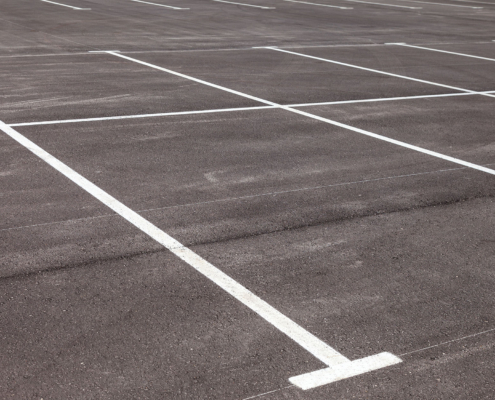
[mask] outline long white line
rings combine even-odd
[[[0,120],[0,130],[40,158],[87,192],[146,234],[152,238],[220,287],[289,337],[328,366],[333,366],[344,363],[351,363],[348,359],[281,313],[220,270],[138,214],[113,197],[31,141]]]
[[[273,102],[212,83],[180,73],[118,53],[107,52],[109,54],[143,65],[194,81],[212,87],[247,98],[297,114],[305,116],[323,122],[349,130],[393,144],[413,150],[438,158],[481,171],[495,175],[495,170],[465,161],[423,148],[400,141],[345,124],[309,113]],[[455,88],[457,90],[472,93],[479,93],[470,90]],[[451,86],[436,84],[437,85],[452,88]],[[284,52],[293,53],[283,50],[279,50]],[[415,78],[404,78],[416,80]]]
[[[152,5],[159,6],[172,9],[179,10],[189,10],[189,8],[184,8],[176,7],[160,4],[149,2],[144,1],[140,0],[132,0],[130,1],[137,2]]]
[[[116,120],[129,119],[150,118],[168,116],[191,115],[198,114],[242,111],[278,108],[275,106],[256,106],[254,107],[246,107],[222,109],[201,110],[195,111],[173,112],[164,113],[146,114],[129,115],[105,117],[99,117],[79,119],[55,120],[51,121],[29,122],[25,123],[9,124],[11,127],[28,126],[62,124],[70,123],[89,122]]]
[[[127,115],[103,117],[86,118],[59,120],[38,121],[19,123],[12,123],[8,125],[14,127],[48,125],[75,123],[95,122],[128,119],[154,118],[158,117],[188,115],[246,111],[270,109],[280,108],[277,106],[270,106],[259,106],[221,109],[215,109],[191,111],[160,113]],[[449,97],[470,96],[495,93],[495,91],[482,91],[484,92],[464,93],[454,93],[431,95],[423,95],[398,97],[349,100],[310,103],[299,103],[285,105],[288,107],[294,108],[305,107],[311,107],[329,105],[335,105],[378,102],[391,101],[397,101]]]
[[[357,65],[350,64],[324,58],[312,56],[305,54],[291,51],[275,47],[271,47],[267,46],[266,49],[282,52],[308,58],[326,62],[349,67],[371,72],[377,73],[390,76],[413,81],[432,85],[446,88],[468,93],[479,94],[485,96],[491,97],[495,97],[495,95],[482,92],[478,92],[453,86],[430,81],[414,78],[407,76],[396,74],[374,69],[362,67]]]
[[[420,49],[444,53],[456,55],[473,58],[490,61],[495,61],[495,59],[478,56],[462,53],[455,52],[436,49],[419,46],[406,44],[407,43],[392,43],[392,45],[396,45],[406,47],[408,47]]]
[[[335,6],[331,5],[314,3],[302,1],[292,0],[283,0],[286,1],[295,3],[299,3],[312,5],[328,7],[342,9],[354,9],[351,7],[345,7]]]
[[[76,10],[91,10],[91,8],[81,8],[68,5],[55,2],[47,0],[40,0],[40,1],[53,4],[70,8]]]
[[[368,4],[384,6],[401,8],[412,9],[422,9],[422,7],[413,7],[396,5],[380,3],[371,2],[356,0],[344,0],[346,1]]]
[[[229,1],[221,0],[213,0],[213,1],[219,2],[232,4],[245,6],[258,8],[265,9],[275,9],[275,7],[270,7],[260,6],[249,4],[233,2]]]
[[[397,0],[400,1],[409,2],[426,4],[437,5],[448,6],[465,8],[476,9],[483,9],[483,7],[477,7],[467,6],[457,5],[442,3],[428,2],[424,1],[412,0]],[[350,0],[346,0],[348,1]]]

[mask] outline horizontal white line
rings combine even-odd
[[[152,5],[159,6],[176,10],[189,10],[189,8],[184,8],[176,7],[160,4],[149,2],[144,1],[140,0],[130,0],[130,1],[142,3]]]
[[[448,6],[465,8],[476,9],[481,9],[484,7],[477,7],[467,6],[457,5],[442,3],[438,3],[422,1],[412,0],[397,0],[400,1],[411,2],[416,3],[420,3],[424,4],[435,5]]]
[[[191,111],[161,113],[143,114],[115,116],[87,118],[59,120],[37,121],[33,122],[17,123],[8,124],[13,127],[45,125],[75,123],[92,122],[116,120],[127,119],[135,119],[187,115],[229,112],[249,111],[280,108],[277,106],[270,106],[261,106],[245,107],[222,109],[215,109]],[[397,101],[434,98],[468,96],[491,94],[495,93],[495,91],[482,91],[484,92],[462,93],[454,93],[431,95],[424,95],[384,98],[380,98],[334,101],[310,103],[306,103],[288,104],[287,107],[310,107],[328,105],[334,105],[392,101]]]
[[[393,45],[397,45],[401,46],[414,48],[444,53],[456,55],[473,58],[490,61],[495,61],[495,59],[478,56],[462,53],[455,52],[436,49],[429,48],[420,46],[405,44],[407,43],[393,43]]]
[[[47,0],[40,0],[40,1],[48,3],[53,4],[70,8],[76,10],[91,10],[91,8],[81,8],[68,5],[55,2]]]
[[[306,4],[320,6],[335,8],[342,9],[354,9],[351,7],[343,7],[335,6],[331,5],[314,3],[302,1],[290,0],[285,0],[283,1],[288,1],[290,2]]]
[[[169,250],[178,257],[184,261],[264,319],[293,340],[328,366],[349,362],[350,360],[304,329],[204,259],[132,210],[31,141],[0,120],[0,130],[50,165],[73,182],[146,234]]]
[[[452,97],[465,96],[471,96],[478,95],[495,93],[495,91],[483,91],[485,92],[465,93],[453,93],[432,95],[428,95],[406,96],[402,97],[382,98],[365,99],[355,100],[349,100],[326,102],[314,103],[310,103],[292,104],[286,106],[290,107],[308,107],[324,105],[354,104],[357,103],[379,102],[388,101],[395,101],[410,100],[432,98]]]
[[[120,50],[96,50],[92,51],[88,51],[88,53],[105,53],[109,51],[116,52],[120,52]]]
[[[265,9],[275,9],[275,7],[270,7],[260,6],[249,4],[233,2],[222,0],[212,0],[218,2],[219,2],[232,4],[245,6],[258,8]]]
[[[303,390],[308,390],[344,379],[400,363],[403,361],[396,356],[387,352],[377,354],[367,357],[343,364],[338,365],[338,368],[334,367],[327,368],[290,378],[289,381]]]
[[[479,94],[485,96],[491,97],[495,97],[495,95],[489,94],[485,92],[477,92],[472,90],[456,87],[449,85],[434,82],[410,77],[408,76],[391,73],[384,71],[363,67],[357,65],[345,63],[329,59],[307,55],[307,54],[295,52],[275,47],[268,46],[265,48],[272,50],[286,53],[317,60],[326,62],[358,69],[385,75],[399,78],[432,85],[446,88],[468,93]]]
[[[25,123],[9,124],[13,127],[58,124],[72,123],[105,121],[114,120],[129,119],[148,118],[168,116],[189,115],[209,113],[213,113],[230,112],[276,108],[275,106],[256,106],[254,107],[246,107],[238,108],[220,109],[202,110],[194,111],[174,112],[150,114],[143,114],[122,116],[100,117],[80,119],[56,120],[52,121],[30,122]]]
[[[376,5],[393,7],[411,9],[422,9],[422,7],[412,7],[396,5],[380,3],[371,2],[356,0],[344,0],[354,2],[368,4]]]

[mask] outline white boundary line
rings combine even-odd
[[[393,7],[411,9],[422,9],[422,7],[416,7],[404,6],[388,4],[380,3],[369,2],[365,1],[355,0],[345,0],[343,1],[347,1],[359,3],[376,5]]]
[[[12,123],[8,125],[14,127],[48,125],[58,124],[77,123],[105,121],[115,120],[148,118],[185,115],[246,111],[270,109],[280,108],[277,106],[270,106],[259,106],[221,109],[217,109],[177,112],[129,115],[102,117],[87,118],[60,120],[37,121],[21,123]],[[466,96],[470,96],[495,93],[495,91],[482,91],[484,92],[464,93],[454,93],[431,95],[408,96],[400,97],[384,98],[362,99],[324,102],[308,103],[290,104],[285,106],[293,108],[322,106],[327,105],[335,105],[365,103],[392,101],[397,101],[436,98]]]
[[[367,362],[370,358],[351,361],[284,315],[204,259],[113,197],[12,128],[0,120],[0,130],[40,158],[84,190],[104,204],[140,230],[152,238],[249,308],[312,354],[318,359],[330,367],[338,367],[331,370],[340,372],[338,378],[342,379],[347,376],[351,376],[399,363],[401,359],[391,354],[386,352],[371,356],[375,362]],[[290,378],[296,380],[295,384],[304,389],[308,388],[315,379],[306,373],[303,377]],[[321,381],[321,374],[318,370],[318,377]]]
[[[91,8],[81,8],[68,5],[55,2],[47,0],[40,0],[40,1],[48,3],[53,4],[70,8],[76,10],[91,10]]]
[[[495,61],[495,59],[478,56],[462,53],[455,52],[436,49],[419,46],[406,44],[407,43],[390,43],[390,45],[394,45],[406,47],[414,48],[438,52],[456,55],[473,58],[490,61]]]
[[[189,10],[189,8],[183,8],[170,6],[161,4],[148,2],[140,0],[130,0],[130,1],[147,4],[152,5],[159,6],[176,10]]]
[[[278,108],[274,106],[259,106],[257,107],[247,107],[223,109],[201,110],[195,111],[175,112],[163,113],[149,114],[127,115],[122,116],[100,117],[81,119],[58,120],[52,121],[30,122],[25,123],[9,124],[11,127],[44,125],[73,123],[86,122],[106,121],[111,120],[131,119],[148,118],[168,116],[189,115],[198,114],[243,111]]]
[[[342,9],[354,9],[351,7],[345,7],[335,6],[331,5],[314,3],[302,1],[292,0],[283,0],[286,1],[295,3],[299,3],[312,5],[328,7]]]
[[[214,0],[212,1],[218,2],[231,4],[245,6],[258,8],[263,9],[275,9],[275,7],[270,7],[260,6],[249,4],[234,2],[222,0]]]
[[[495,97],[493,94],[488,94],[484,92],[478,92],[449,85],[434,82],[415,78],[407,76],[391,73],[384,71],[363,67],[356,65],[341,62],[324,58],[312,56],[305,54],[291,51],[271,46],[267,46],[266,49],[282,52],[299,56],[335,64],[345,66],[362,70],[381,74],[399,78],[432,85],[442,87],[459,91],[467,93],[478,94],[485,96],[491,97]],[[393,43],[388,43],[389,46]]]
[[[426,4],[448,6],[465,8],[476,9],[483,9],[483,7],[477,7],[469,6],[457,5],[442,3],[438,3],[422,1],[414,0],[397,0],[400,1],[409,2]],[[346,0],[348,1],[350,0]]]

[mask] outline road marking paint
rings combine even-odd
[[[59,120],[38,121],[21,123],[10,123],[9,126],[14,127],[48,125],[74,123],[94,122],[115,120],[128,119],[135,119],[185,115],[204,114],[212,113],[233,112],[273,109],[280,108],[277,106],[266,105],[268,106],[261,106],[245,107],[222,109],[215,109],[179,112],[157,113],[129,115],[102,117],[86,118]],[[483,92],[464,93],[466,92],[431,95],[424,95],[384,98],[380,98],[334,101],[310,103],[306,103],[288,104],[287,107],[299,108],[300,107],[311,107],[329,105],[335,105],[378,102],[391,101],[397,101],[421,99],[450,97],[469,96],[488,94],[495,94],[495,91],[481,91]]]
[[[380,3],[369,2],[365,1],[355,0],[346,0],[344,1],[349,1],[359,3],[369,4],[385,6],[401,8],[412,9],[422,9],[422,7],[413,7],[396,5]]]
[[[127,115],[122,116],[100,117],[80,119],[56,120],[51,121],[29,122],[25,123],[9,124],[11,127],[45,125],[58,124],[88,122],[107,121],[112,120],[131,119],[148,118],[168,116],[189,115],[211,113],[231,112],[277,108],[276,106],[256,106],[254,107],[247,107],[237,108],[221,109],[203,110],[193,111],[177,112],[161,113],[149,114]]]
[[[413,150],[438,158],[475,169],[484,172],[495,175],[495,170],[439,153],[384,136],[380,135],[358,128],[296,109],[254,96],[231,89],[184,74],[180,73],[121,54],[109,52],[107,53],[124,59],[178,76],[227,92],[247,98],[297,114],[349,130],[393,144]],[[269,47],[267,49],[277,50],[298,55],[301,54]],[[480,93],[464,89],[454,88],[458,90],[471,93]],[[436,85],[451,88],[453,87],[446,85],[431,83]],[[349,64],[339,63],[340,64],[366,69],[366,68],[354,66]],[[421,81],[414,78],[405,77],[403,78]],[[372,70],[378,72],[382,73],[382,71]],[[430,83],[427,80],[422,82]],[[484,94],[486,97],[491,95]],[[310,56],[310,58],[319,58]],[[320,60],[327,61],[325,59]]]
[[[491,94],[484,93],[443,84],[411,77],[387,72],[379,70],[363,67],[356,65],[345,63],[333,60],[308,55],[279,48],[267,46],[266,49],[282,52],[308,58],[340,65],[381,74],[399,78],[423,83],[446,88],[464,92],[469,93],[476,93],[485,96],[491,97],[495,97],[495,95]]]
[[[162,245],[174,254],[220,287],[229,294],[245,305],[328,366],[343,365],[347,374],[354,372],[354,364],[359,374],[390,365],[390,359],[381,359],[375,363],[363,368],[363,363],[359,360],[351,361],[271,306],[246,288],[191,250],[113,197],[12,128],[0,120],[0,130],[40,158],[112,210],[121,216],[137,228]],[[394,364],[402,361],[397,357],[393,356]]]
[[[426,4],[437,5],[448,6],[465,8],[476,9],[481,9],[484,7],[477,7],[467,6],[457,5],[442,3],[438,3],[422,1],[414,0],[397,0],[400,1],[409,2]]]
[[[160,4],[149,2],[144,1],[140,0],[130,0],[130,1],[142,3],[152,5],[159,6],[176,10],[189,10],[189,8],[183,8],[171,6]]]
[[[460,0],[452,0],[455,1],[469,3],[483,4],[494,5],[495,5],[495,3],[484,2],[480,1],[476,1]]]
[[[212,0],[218,2],[219,2],[232,4],[245,6],[258,8],[265,9],[275,9],[275,7],[258,6],[256,5],[241,3],[233,2],[222,0]]]
[[[484,92],[466,93],[454,93],[431,95],[427,95],[407,96],[401,97],[383,98],[363,99],[353,100],[333,101],[329,102],[309,103],[291,104],[286,106],[295,108],[300,107],[308,107],[324,105],[354,104],[359,103],[377,102],[390,101],[413,100],[418,99],[437,98],[448,97],[471,96],[483,94],[490,94],[495,93],[495,91],[482,91]]]
[[[119,50],[96,50],[92,51],[88,51],[88,53],[105,53],[109,51],[116,52],[116,53],[118,52],[122,52]]]
[[[478,56],[462,53],[455,52],[436,49],[429,48],[420,46],[405,44],[407,43],[391,43],[392,45],[396,45],[405,47],[409,47],[414,48],[438,52],[450,54],[462,56],[479,59],[491,61],[495,61],[495,59]]]
[[[402,362],[402,360],[396,356],[387,352],[377,354],[367,357],[345,364],[339,365],[338,368],[332,367],[289,378],[289,381],[300,388],[304,390],[312,389],[324,385],[371,371],[382,368],[385,366],[391,366]]]
[[[335,8],[342,9],[354,9],[351,7],[343,7],[335,6],[331,5],[314,3],[302,1],[292,0],[285,0],[283,1],[288,1],[290,2],[306,4],[320,6]]]
[[[91,10],[91,8],[81,8],[68,5],[55,2],[47,0],[40,0],[40,1],[48,3],[53,4],[70,8],[76,10]]]

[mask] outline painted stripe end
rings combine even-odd
[[[388,352],[381,353],[346,363],[339,364],[335,366],[289,378],[291,383],[303,390],[307,390],[335,382],[344,379],[397,364],[403,362],[400,358]]]

